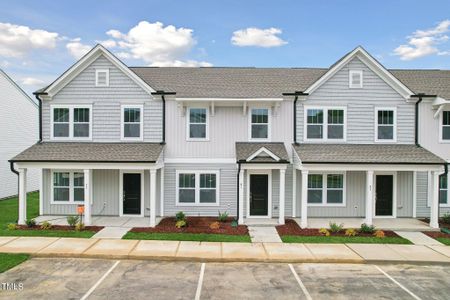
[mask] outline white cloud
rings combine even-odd
[[[450,20],[444,20],[435,27],[427,30],[416,30],[412,35],[408,37],[408,44],[401,45],[394,50],[394,54],[400,56],[400,60],[411,60],[430,55],[435,54],[442,55],[443,52],[445,56],[446,51],[440,51],[437,46],[442,43],[446,42],[450,38],[446,35],[450,30]]]
[[[260,28],[251,27],[249,28],[243,29],[235,31],[231,39],[232,44],[241,47],[252,46],[269,48],[270,47],[278,47],[287,44],[287,42],[280,38],[278,35],[282,34],[282,30],[277,28],[260,29]]]
[[[210,63],[202,61],[190,60],[182,61],[178,60],[174,60],[172,61],[163,61],[159,62],[157,61],[150,64],[150,66],[167,67],[210,67],[213,65]]]
[[[142,60],[150,65],[179,66],[191,66],[212,65],[206,62],[200,62],[193,60],[183,60],[184,56],[188,54],[197,43],[193,36],[193,30],[186,28],[177,28],[172,25],[165,26],[160,22],[150,23],[146,21],[141,21],[134,27],[129,30],[127,34],[113,29],[105,33],[115,40],[117,44],[115,44],[123,50],[117,54],[121,58],[132,58]]]
[[[91,50],[91,46],[81,43],[81,39],[79,38],[75,38],[77,39],[72,39],[68,44],[67,42],[66,47],[69,52],[74,58],[78,59],[82,57],[84,55]]]
[[[59,35],[57,33],[39,29],[32,29],[26,26],[22,26],[8,23],[0,23],[0,56],[18,58],[22,57],[34,49],[52,49],[56,47],[56,43]]]
[[[113,48],[117,46],[117,45],[116,41],[115,41],[111,39],[107,39],[109,40],[97,41],[96,42],[103,45],[104,47],[109,48]]]
[[[44,81],[36,78],[30,77],[26,77],[21,79],[21,83],[24,85],[35,86],[39,85],[43,85],[44,83]]]

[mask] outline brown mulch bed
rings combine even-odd
[[[437,232],[431,231],[423,231],[425,232],[421,232],[428,236],[432,238],[446,238],[450,239],[450,234],[448,234],[441,232],[435,231]]]
[[[450,229],[450,223],[444,222],[440,217],[439,222],[440,229],[441,228],[445,228]],[[430,219],[428,218],[421,218],[423,219],[418,219],[423,222],[428,223],[430,222]]]
[[[310,228],[302,229],[295,221],[291,219],[287,219],[284,225],[275,226],[280,236],[288,236],[286,235],[295,236],[324,236],[319,231],[319,229],[315,228]],[[386,237],[399,237],[395,232],[386,230],[382,230],[384,231]],[[344,229],[338,233],[331,233],[331,236],[345,236],[345,229]],[[358,236],[363,237],[373,237],[373,234],[363,233],[358,233],[357,237]]]
[[[74,228],[67,225],[54,225],[49,229],[43,229],[38,225],[31,227],[29,227],[25,225],[19,225],[18,224],[17,229],[22,230],[34,230],[59,231],[72,231],[76,230]],[[101,226],[86,226],[83,231],[90,231],[97,232],[103,229],[105,227]]]
[[[238,235],[248,235],[248,229],[246,225],[239,225],[236,227],[232,227],[231,224],[232,218],[228,218],[227,222],[220,222],[220,229],[212,229],[208,226],[212,223],[217,221],[217,218],[213,217],[188,217],[186,218],[188,226],[183,228],[175,228],[176,219],[173,217],[169,217],[161,220],[161,221],[157,226],[153,228],[143,227],[136,227],[131,229],[130,232],[162,233],[198,233],[215,234]]]

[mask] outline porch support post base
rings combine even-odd
[[[302,170],[301,185],[302,185],[301,194],[301,228],[307,228],[308,224],[307,219],[308,212],[307,211],[307,201],[308,181],[308,177],[309,171],[307,170]]]
[[[365,222],[368,226],[373,224],[373,207],[374,189],[373,185],[374,181],[374,171],[369,169],[366,173],[366,215]]]
[[[18,224],[21,225],[25,225],[26,221],[27,209],[27,169],[18,169],[19,175],[19,192],[18,196],[19,200],[19,207]]]
[[[151,168],[150,173],[150,227],[155,227],[156,225],[156,170]]]
[[[286,170],[284,169],[280,169],[280,178],[279,182],[280,186],[279,191],[279,198],[280,196],[279,203],[279,224],[284,225],[285,223],[285,176]]]

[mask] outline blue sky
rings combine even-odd
[[[0,67],[29,92],[41,87],[52,81],[72,64],[88,49],[98,42],[103,43],[129,65],[229,66],[284,67],[327,67],[356,46],[360,44],[388,68],[431,68],[450,69],[450,42],[447,36],[450,32],[450,1],[267,1],[247,1],[241,0],[219,1],[92,1],[16,1],[0,1]]]

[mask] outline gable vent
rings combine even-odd
[[[361,70],[350,70],[349,75],[349,88],[362,88],[363,86],[363,71]]]
[[[103,70],[96,70],[96,76],[95,85],[98,87],[105,87],[109,86],[109,70],[105,69],[101,69]]]

